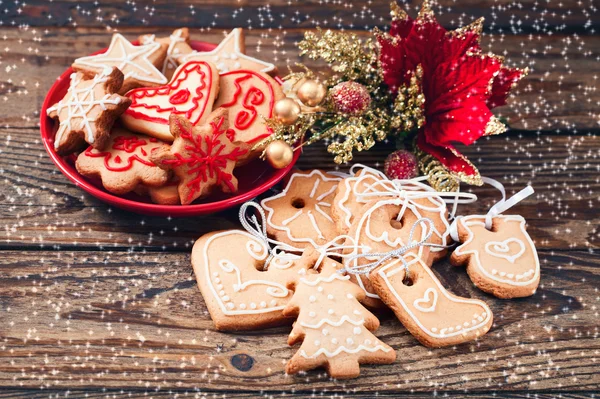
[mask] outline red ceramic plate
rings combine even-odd
[[[210,196],[190,205],[160,205],[151,203],[148,199],[132,193],[125,196],[117,196],[107,192],[99,181],[86,178],[79,174],[74,165],[75,155],[64,157],[57,154],[53,146],[54,137],[58,124],[52,119],[46,116],[46,109],[60,100],[66,94],[69,84],[69,77],[73,71],[70,67],[61,75],[48,92],[41,110],[41,134],[45,148],[52,160],[63,174],[78,186],[102,201],[122,209],[138,213],[150,215],[179,217],[209,214],[241,204],[265,192],[279,182],[291,169],[300,155],[300,151],[296,151],[292,162],[288,167],[278,170],[274,169],[267,163],[258,159],[235,170],[234,174],[239,180],[238,192],[234,194],[219,193]],[[196,41],[192,41],[191,46],[198,51],[209,51],[215,48],[214,44]],[[103,49],[94,54],[107,51]]]

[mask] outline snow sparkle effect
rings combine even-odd
[[[483,295],[470,285],[464,272],[452,269],[446,260],[433,267],[449,290],[485,299],[494,311],[496,321],[489,334],[479,340],[456,347],[432,350],[419,345],[393,318],[384,318],[377,337],[399,351],[396,366],[364,366],[359,380],[331,382],[322,370],[299,377],[283,376],[284,363],[298,349],[286,346],[287,327],[241,335],[215,332],[197,287],[189,263],[189,252],[195,239],[206,232],[200,219],[183,220],[126,214],[93,199],[64,178],[46,155],[39,137],[39,109],[48,89],[76,56],[85,56],[110,42],[111,32],[119,31],[131,39],[142,33],[153,33],[173,6],[167,2],[127,1],[117,10],[110,1],[81,2],[73,8],[64,2],[43,2],[47,14],[22,1],[0,0],[0,103],[2,107],[0,149],[1,205],[4,225],[0,237],[5,256],[0,265],[0,305],[0,378],[17,386],[58,390],[57,396],[79,397],[76,388],[105,387],[107,397],[126,397],[143,391],[147,396],[177,388],[180,397],[219,397],[228,386],[271,387],[263,396],[300,389],[325,396],[355,392],[356,386],[376,381],[380,393],[396,388],[406,393],[427,390],[442,397],[453,392],[582,388],[596,388],[593,378],[600,356],[597,341],[600,297],[597,272],[588,260],[599,255],[600,231],[595,222],[600,204],[599,98],[600,76],[599,11],[594,0],[509,2],[488,0],[487,7],[463,14],[458,2],[447,1],[433,8],[441,23],[448,28],[465,25],[486,12],[483,46],[508,58],[510,66],[531,69],[498,115],[515,130],[506,135],[483,138],[467,152],[480,169],[503,182],[511,194],[527,184],[533,184],[537,194],[515,211],[525,213],[540,256],[543,277],[537,294],[522,301],[500,301]],[[294,43],[301,38],[300,30],[318,27],[362,30],[389,24],[388,2],[323,0],[310,6],[298,0],[272,6],[265,0],[261,5],[243,6],[223,14],[201,4],[187,6],[181,25],[187,22],[193,39],[219,42],[232,26],[246,27],[248,55],[272,59],[282,71],[299,60]],[[230,364],[232,356],[245,352],[255,358],[254,372],[265,379],[248,379]],[[484,210],[497,200],[492,189],[475,189],[482,199],[471,210]],[[94,27],[77,41],[77,32],[62,28]],[[235,212],[231,212],[223,229],[235,227]],[[490,142],[501,143],[502,153],[489,148]],[[587,368],[577,371],[583,360],[596,366]],[[163,36],[173,30],[171,25],[156,32]],[[400,2],[414,16],[419,5],[411,8]],[[555,249],[569,246],[570,252]]]

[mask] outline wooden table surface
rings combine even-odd
[[[166,33],[178,26],[190,26],[194,39],[218,42],[229,27],[247,27],[248,54],[274,59],[281,69],[299,60],[294,44],[307,29],[323,26],[366,33],[366,29],[387,24],[388,2],[211,0],[200,2],[165,0],[128,2],[114,1],[31,0],[1,3],[0,20],[0,211],[3,226],[0,243],[0,398],[27,397],[277,397],[295,394],[305,397],[394,397],[404,396],[581,398],[600,391],[599,288],[600,161],[599,116],[600,41],[598,4],[591,0],[577,1],[440,0],[439,19],[446,27],[455,27],[484,15],[487,19],[483,46],[507,57],[513,65],[532,68],[530,75],[520,84],[510,105],[498,110],[512,128],[508,134],[484,139],[464,151],[486,175],[504,182],[510,194],[531,183],[537,192],[513,210],[526,217],[542,263],[542,281],[535,296],[517,300],[498,300],[475,289],[463,269],[453,269],[447,260],[434,265],[434,271],[455,294],[485,299],[496,315],[492,330],[478,341],[443,349],[428,349],[420,345],[392,316],[384,315],[377,336],[397,350],[399,359],[391,366],[362,366],[360,379],[333,382],[321,370],[301,376],[286,376],[282,369],[295,350],[286,344],[287,327],[239,334],[218,333],[214,328],[191,271],[189,252],[194,240],[208,231],[235,227],[237,209],[204,217],[181,219],[150,217],[127,213],[101,203],[72,184],[56,169],[42,147],[39,134],[39,109],[50,85],[75,58],[107,46],[113,28],[132,38],[144,32]],[[322,145],[309,147],[298,162],[299,168],[334,167]],[[378,167],[394,145],[384,142],[354,161]],[[498,196],[493,189],[477,188],[481,201],[460,211],[464,213],[484,212]],[[419,4],[410,2],[412,13]]]

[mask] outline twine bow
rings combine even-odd
[[[347,273],[357,275],[364,275],[369,273],[381,265],[393,258],[397,258],[402,262],[405,269],[406,276],[408,277],[410,272],[408,263],[404,257],[404,255],[413,249],[421,246],[434,247],[445,247],[437,244],[427,243],[433,232],[433,223],[431,219],[427,218],[420,218],[412,225],[408,238],[407,243],[401,247],[388,252],[355,254],[349,257],[349,261],[361,258],[378,258],[377,260],[367,264],[352,266],[347,266],[343,269],[339,270],[340,273]],[[426,224],[422,233],[425,233],[422,239],[418,241],[413,241],[413,236],[417,227],[422,224]]]

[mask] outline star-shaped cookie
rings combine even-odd
[[[178,58],[193,52],[192,48],[189,44],[189,32],[188,28],[181,28],[175,30],[170,36],[158,38],[153,34],[143,35],[139,37],[139,42],[144,45],[148,44],[157,43],[167,46],[166,56],[162,65],[161,73],[168,79],[172,77],[174,72],[180,64],[177,61]]]
[[[245,55],[245,42],[243,30],[240,28],[234,28],[226,37],[214,50],[207,52],[193,52],[178,59],[178,63],[184,63],[192,60],[207,61],[215,63],[220,73],[224,73],[236,70],[245,69],[272,74],[276,72],[275,66],[273,64]]]
[[[116,68],[105,68],[91,79],[86,80],[83,73],[73,73],[70,77],[70,85],[67,93],[63,99],[47,109],[47,116],[59,119],[59,125],[54,138],[54,148],[59,154],[64,155],[79,149],[86,142],[96,149],[104,149],[109,136],[111,128],[114,122],[127,108],[131,103],[131,99],[116,94],[121,89],[124,77],[121,71]]]
[[[109,47],[106,52],[95,55],[83,57],[76,59],[72,65],[73,69],[80,72],[91,75],[98,73],[107,67],[117,67],[122,71],[125,77],[124,83],[119,94],[123,94],[131,89],[137,87],[153,86],[162,85],[167,83],[167,79],[156,67],[162,67],[166,54],[166,50],[167,46],[160,43],[152,43],[139,46],[133,45],[124,37],[120,34],[114,34]]]
[[[224,192],[237,192],[238,181],[232,173],[237,162],[248,152],[248,148],[233,143],[227,138],[228,120],[228,112],[224,109],[218,109],[208,116],[208,121],[205,125],[193,126],[189,120],[174,114],[170,115],[170,131],[174,138],[173,145],[165,145],[153,151],[150,157],[151,161],[165,170],[172,170],[179,179],[178,190],[182,205],[186,205],[209,194],[215,186],[220,186]]]

